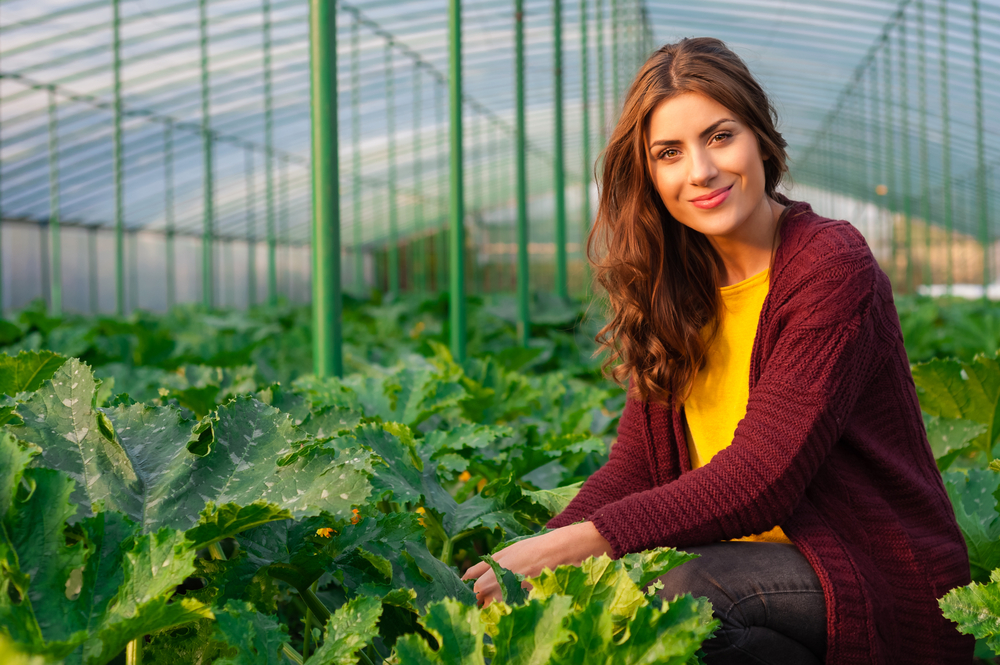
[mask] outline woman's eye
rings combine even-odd
[[[675,149],[667,149],[660,153],[659,157],[660,159],[667,158],[671,158],[675,156],[679,152]]]
[[[724,140],[732,136],[730,133],[726,132],[720,132],[713,137],[713,140],[719,139]]]

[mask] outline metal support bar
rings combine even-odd
[[[462,124],[462,97],[461,0],[449,0],[449,89],[450,143],[450,199],[449,203],[450,223],[450,295],[449,302],[451,349],[454,359],[460,363],[464,362],[466,351],[466,324],[464,270],[464,222]]]
[[[122,127],[121,72],[120,0],[112,0],[112,11],[113,90],[113,167],[115,206],[115,273],[116,295],[116,313],[122,317],[125,312],[124,237],[123,146]]]
[[[60,187],[57,101],[54,87],[48,86],[48,143],[50,208],[48,225],[51,243],[50,312],[52,316],[59,317],[62,313],[62,294],[60,212]]]
[[[400,288],[399,268],[398,203],[397,199],[395,113],[394,75],[392,43],[388,41],[385,46],[385,71],[386,119],[388,158],[387,201],[388,207],[389,240],[388,255],[388,276],[389,280],[388,289],[392,295],[398,296]]]
[[[351,29],[352,60],[351,68],[352,167],[353,239],[352,245],[355,295],[361,295],[365,292],[364,283],[362,243],[362,195],[361,168],[360,128],[360,19],[356,14]]]
[[[923,220],[925,232],[925,257],[924,284],[929,285],[933,282],[931,255],[932,246],[931,233],[929,154],[927,124],[926,57],[925,8],[923,0],[917,0],[915,9],[917,17],[918,65],[918,117],[919,133],[921,200],[921,216]]]
[[[207,0],[199,0],[200,57],[202,132],[204,167],[204,172],[202,260],[202,304],[208,311],[214,307],[214,284],[215,280],[213,248],[214,224],[214,181],[213,138],[210,125],[211,121],[210,110]]]
[[[266,220],[268,271],[268,303],[272,306],[276,305],[278,300],[278,290],[276,244],[276,221],[274,179],[273,110],[270,0],[263,0],[263,29],[262,40],[263,62],[262,66],[263,72],[265,159]]]
[[[604,0],[596,0],[595,14],[596,18],[596,46],[598,98],[598,115],[600,142],[602,149],[606,143],[608,135],[606,112],[605,63],[604,42]]]
[[[422,127],[422,91],[421,80],[422,74],[419,65],[415,63],[413,67],[413,157],[412,162],[414,181],[414,191],[418,194],[413,206],[414,228],[417,232],[417,239],[413,254],[415,260],[413,269],[415,273],[417,293],[422,296],[427,293],[427,267],[426,254],[419,245],[423,244],[424,214],[423,208],[422,151],[421,131]]]
[[[515,145],[517,172],[517,225],[518,265],[517,280],[518,308],[517,337],[522,346],[527,347],[530,333],[529,296],[528,233],[527,202],[526,145],[525,88],[524,37],[523,0],[515,0],[515,45],[516,113],[517,136]]]
[[[613,108],[614,119],[617,120],[619,109],[621,103],[620,96],[620,69],[619,46],[620,42],[619,35],[620,18],[619,11],[619,4],[618,0],[610,0],[610,9],[612,47],[611,52],[612,63],[611,66],[612,72]]]
[[[255,187],[255,167],[253,150],[248,145],[245,149],[246,214],[247,232],[247,305],[249,309],[257,304],[257,295],[256,291],[257,281],[256,256],[256,210]]]
[[[976,195],[980,238],[983,254],[983,298],[986,299],[986,289],[990,281],[989,253],[990,247],[986,170],[983,90],[982,85],[982,67],[979,0],[971,0],[972,16],[973,69],[975,104],[976,134]]]
[[[340,253],[339,184],[336,40],[337,36],[335,4],[322,0],[310,0],[311,123],[312,139],[312,184],[313,206],[312,243],[312,283],[313,363],[316,376],[342,376]]]
[[[165,227],[166,297],[168,308],[173,308],[176,303],[176,272],[174,239],[175,233],[174,155],[173,138],[173,121],[167,121],[164,126],[164,173],[165,195]]]
[[[554,100],[554,172],[556,271],[556,294],[564,300],[568,300],[566,241],[566,221],[564,167],[563,106],[562,41],[562,11],[561,0],[553,0]]]
[[[942,140],[942,166],[944,221],[946,236],[946,283],[950,292],[953,281],[952,248],[953,207],[951,175],[951,130],[948,81],[947,40],[948,23],[947,8],[948,0],[939,0],[939,79],[941,106]]]
[[[903,182],[902,193],[905,230],[906,256],[905,289],[909,293],[913,288],[912,213],[912,185],[911,181],[909,112],[907,35],[905,19],[899,23],[898,47],[899,51],[900,108],[901,117],[902,165],[901,175]]]
[[[444,180],[444,174],[448,173],[449,183],[451,177],[444,164],[446,143],[445,132],[445,120],[443,86],[439,85],[435,87],[435,114],[438,131],[437,145],[438,149],[438,171],[441,175],[438,180],[439,192],[438,200],[444,200],[446,184]],[[435,234],[436,247],[434,251],[437,258],[436,265],[437,270],[436,279],[436,291],[442,292],[446,289],[445,285],[448,281],[447,269],[448,242],[444,230]]]
[[[87,228],[88,251],[88,298],[89,309],[92,314],[98,313],[99,309],[99,297],[97,273],[98,258],[97,245],[97,226],[92,226]]]

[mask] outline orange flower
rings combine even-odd
[[[485,478],[482,478],[477,484],[477,491],[482,491],[482,489],[486,486],[487,482]]]
[[[464,482],[468,481],[471,477],[471,473],[466,470],[461,473],[459,477],[459,481]]]
[[[353,516],[351,520],[351,524],[357,524],[360,519],[359,512],[359,510],[355,508],[356,509],[352,509]]]
[[[322,528],[317,529],[316,534],[319,536],[326,538],[331,538],[332,534],[336,533],[334,529],[328,527]]]

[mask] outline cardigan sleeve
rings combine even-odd
[[[692,546],[761,533],[781,524],[791,515],[820,466],[839,437],[861,393],[889,353],[878,312],[888,283],[869,253],[870,261],[839,262],[816,269],[776,314],[782,327],[770,357],[764,359],[758,381],[751,387],[745,416],[739,423],[732,442],[705,465],[667,484],[623,497],[596,510],[589,518],[612,546],[615,557],[659,546]]]
[[[546,524],[546,528],[558,528],[585,519],[600,507],[623,498],[631,493],[652,488],[654,484],[649,463],[646,454],[647,447],[645,439],[646,423],[646,405],[641,401],[628,398],[618,425],[616,442],[612,445],[608,461],[585,481],[578,493],[566,508]]]

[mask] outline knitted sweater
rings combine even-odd
[[[807,203],[781,201],[792,206],[785,214],[768,294],[762,309],[752,352],[747,410],[730,444],[703,467],[691,471],[682,418],[673,406],[627,399],[608,462],[592,475],[566,509],[547,524],[551,529],[588,519],[611,544],[615,557],[660,546],[694,546],[761,533],[779,525],[808,560],[820,579],[826,600],[828,641],[826,661],[829,665],[970,663],[974,641],[942,616],[936,600],[952,588],[970,583],[969,556],[927,440],[888,278],[879,267],[861,234],[850,223],[818,217]]]

